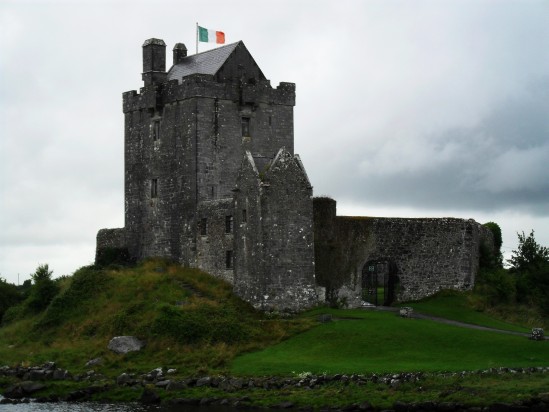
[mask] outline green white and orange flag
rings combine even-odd
[[[224,32],[212,30],[209,30],[198,25],[198,40],[201,42],[211,42],[219,44],[225,44],[225,36]]]

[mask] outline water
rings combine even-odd
[[[144,405],[136,403],[128,403],[114,404],[89,402],[73,403],[60,402],[56,403],[32,403],[8,404],[0,404],[0,411],[3,412],[174,412],[178,411],[191,412],[236,412],[236,408],[218,405],[205,405],[201,406],[193,405],[162,406],[154,405]],[[241,412],[242,408],[237,410]]]

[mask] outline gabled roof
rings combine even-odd
[[[167,75],[168,81],[173,80],[181,81],[181,78],[193,74],[204,74],[215,75],[238,45],[243,42],[239,41],[231,44],[193,55],[188,56],[183,59],[182,62],[171,67]]]

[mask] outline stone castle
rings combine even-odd
[[[262,310],[300,310],[328,300],[349,306],[389,304],[394,301],[416,299],[432,294],[441,289],[467,289],[473,287],[481,244],[493,245],[491,233],[473,220],[453,219],[409,219],[346,217],[336,216],[336,202],[328,198],[313,198],[313,189],[299,156],[294,153],[293,108],[295,104],[295,83],[281,83],[274,89],[243,43],[239,42],[190,56],[184,44],[174,45],[172,67],[166,71],[166,45],[162,40],[152,38],[143,43],[143,88],[123,94],[123,111],[125,119],[125,228],[100,230],[97,236],[96,262],[113,251],[122,253],[132,260],[156,256],[168,258],[190,267],[196,267],[232,283],[236,294]]]

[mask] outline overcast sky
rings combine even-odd
[[[195,49],[195,21],[205,28],[224,31],[228,44],[242,39],[273,87],[282,81],[296,82],[295,151],[300,154],[317,195],[329,195],[338,200],[338,214],[415,217],[448,216],[496,222],[503,228],[504,251],[508,253],[517,245],[516,232],[535,230],[537,242],[549,247],[549,1],[423,0],[253,1],[45,1],[3,0],[0,4],[0,276],[11,282],[26,280],[39,264],[48,263],[58,277],[94,261],[96,232],[101,228],[124,227],[122,92],[141,88],[142,43],[151,36],[165,40],[169,66],[174,43],[183,42],[192,54]]]

